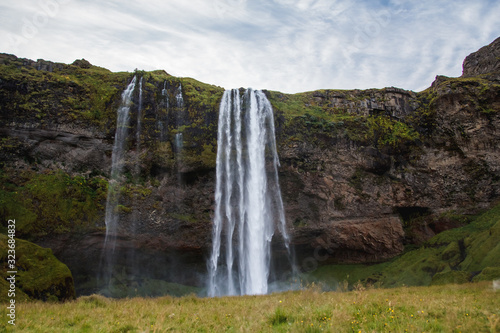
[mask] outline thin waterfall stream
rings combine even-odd
[[[117,112],[117,121],[112,154],[112,163],[105,210],[105,219],[106,231],[104,244],[99,273],[104,285],[109,286],[112,274],[114,262],[116,239],[119,215],[117,211],[120,200],[120,185],[125,162],[126,142],[128,135],[128,130],[130,119],[130,110],[133,103],[132,96],[136,86],[136,75],[131,81],[123,92],[121,98],[121,103]]]

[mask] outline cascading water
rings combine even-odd
[[[278,177],[279,160],[277,155],[272,107],[262,91],[248,89],[241,100],[238,90],[225,91],[220,106],[218,128],[218,148],[216,166],[215,214],[213,223],[212,252],[208,265],[209,272],[208,295],[213,296],[245,294],[264,294],[268,292],[268,282],[270,273],[271,251],[271,243],[276,225],[282,236],[287,249],[289,249],[289,238],[286,228],[286,224]]]
[[[139,182],[141,170],[141,140],[142,128],[143,106],[143,90],[144,76],[139,81],[139,93],[137,113],[136,131],[135,135],[136,139],[136,147],[134,157],[134,170],[133,179],[135,183]],[[136,234],[137,230],[138,221],[142,220],[141,215],[141,211],[138,209],[133,209],[131,215],[131,223],[128,224],[128,229],[132,234]],[[136,251],[132,248],[127,256],[128,263],[127,264],[134,275],[138,274],[140,270],[136,262]],[[133,202],[137,202],[139,200],[138,193],[133,193],[132,198]]]
[[[184,106],[184,102],[182,92],[182,84],[179,84],[179,86],[176,95],[176,99],[177,107],[179,108],[183,108]]]
[[[182,149],[183,145],[183,134],[180,132],[175,134],[175,148],[176,152],[180,153]]]
[[[137,151],[141,150],[140,149],[141,137],[142,124],[141,122],[142,118],[143,100],[143,83],[144,79],[142,76],[139,85],[139,105],[137,115],[137,122],[136,141]]]
[[[136,85],[136,77],[134,77],[122,94],[121,99],[121,104],[117,113],[117,123],[112,154],[112,160],[110,180],[108,185],[108,189],[105,213],[105,217],[106,233],[105,237],[103,257],[101,261],[101,267],[100,271],[105,284],[109,284],[111,276],[116,239],[116,234],[118,222],[118,215],[117,210],[119,203],[120,196],[119,191],[119,186],[125,161],[125,155],[126,141],[128,134],[128,128],[130,120],[130,110],[132,103],[132,95]]]
[[[137,117],[136,140],[136,145],[135,166],[134,171],[136,179],[139,175],[140,171],[140,157],[141,143],[142,121],[143,98],[143,83],[144,79],[142,76],[139,82],[139,100],[137,113]]]
[[[158,120],[158,130],[160,134],[160,142],[164,142],[166,139],[166,133],[167,124],[166,126],[167,121],[166,116],[162,117],[160,116]],[[167,81],[165,80],[164,82],[164,86],[162,90],[162,96],[164,96],[163,104],[168,114],[169,104],[169,99],[167,87]]]
[[[183,145],[183,134],[181,130],[175,134],[174,147],[176,155],[177,171],[178,182],[182,184],[182,177],[180,172],[183,162],[183,151],[182,153]],[[177,131],[183,125],[185,124],[185,107],[182,91],[182,84],[179,84],[176,94],[176,107],[177,105],[176,114],[176,123]]]
[[[164,81],[164,86],[162,90],[162,96],[165,96],[166,109],[167,108],[168,110],[169,104],[168,92],[166,88],[167,81]]]
[[[124,163],[126,141],[128,134],[128,128],[130,119],[129,114],[130,108],[132,104],[132,94],[136,85],[136,78],[135,76],[122,94],[122,100],[117,115],[117,123],[112,154],[111,179],[108,188],[108,193],[107,197],[105,218],[106,228],[106,240],[109,235],[113,235],[116,233],[117,221],[116,207],[118,203],[118,190],[116,186],[120,179],[122,174]]]

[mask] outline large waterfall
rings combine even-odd
[[[247,89],[241,99],[239,90],[225,91],[220,105],[218,127],[218,147],[216,165],[215,213],[213,222],[212,253],[208,263],[209,274],[208,289],[208,296],[248,294],[263,294],[268,293],[271,261],[271,243],[276,227],[280,232],[288,250],[289,242],[278,177],[279,160],[277,155],[272,107],[262,91]]]

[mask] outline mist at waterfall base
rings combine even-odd
[[[141,136],[143,111],[143,78],[134,76],[122,94],[120,105],[117,110],[117,122],[113,145],[112,160],[105,213],[106,234],[102,246],[96,282],[94,288],[83,288],[84,293],[98,293],[112,297],[179,295],[195,293],[201,296],[214,296],[248,294],[264,294],[270,292],[292,289],[290,283],[294,266],[289,243],[280,191],[273,114],[271,106],[262,92],[249,89],[241,93],[237,90],[226,91],[221,102],[219,119],[213,244],[211,255],[170,249],[152,252],[141,247],[146,237],[140,233],[141,213],[135,207],[128,213],[133,219],[122,220],[125,201],[120,194],[127,182],[139,183],[140,171]],[[160,131],[158,139],[163,142],[170,141],[177,160],[173,176],[177,178],[179,189],[183,187],[179,161],[183,155],[183,134],[180,130],[187,122],[187,110],[183,99],[182,85],[165,82],[161,94],[164,99],[158,107],[156,118],[156,128]],[[175,205],[176,193],[171,193]],[[169,132],[169,126],[177,131]]]
[[[290,249],[290,241],[286,227],[286,223],[278,176],[279,161],[276,149],[274,122],[272,107],[263,92],[247,89],[241,99],[239,89],[225,91],[220,105],[218,127],[218,145],[216,167],[215,209],[213,225],[212,253],[208,263],[208,296],[238,295],[247,294],[265,294],[278,288],[279,279],[275,273],[283,274],[284,266],[289,264],[289,273],[293,272],[294,263]],[[284,265],[282,256],[280,265],[273,259],[272,242],[276,230],[279,232],[286,253]],[[272,279],[277,283],[270,286]]]

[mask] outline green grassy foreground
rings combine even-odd
[[[230,332],[444,332],[500,332],[500,292],[493,289],[491,281],[467,284],[424,287],[403,287],[391,289],[365,289],[361,287],[351,292],[321,292],[318,288],[259,296],[228,297],[222,298],[200,298],[189,296],[181,298],[165,297],[153,299],[149,298],[138,298],[114,300],[95,295],[82,297],[68,303],[53,303],[31,302],[18,304],[16,326],[7,325],[6,308],[2,306],[1,314],[3,331],[14,332]]]

